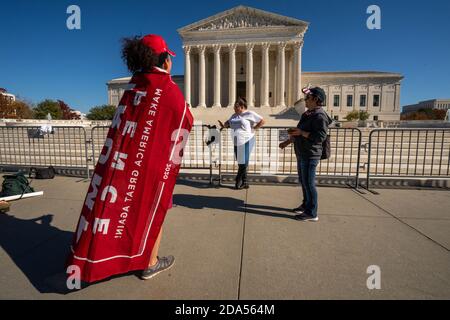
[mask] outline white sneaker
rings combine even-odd
[[[303,214],[297,215],[295,217],[296,220],[301,221],[315,222],[319,221],[319,218],[317,217],[313,217],[304,213]]]

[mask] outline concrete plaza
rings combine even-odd
[[[174,208],[168,213],[159,255],[173,254],[177,259],[173,268],[148,281],[141,281],[133,273],[92,285],[80,291],[63,294],[51,285],[63,266],[88,186],[88,181],[81,178],[58,177],[54,180],[32,181],[36,191],[44,190],[44,196],[14,202],[9,213],[0,215],[0,299],[337,299],[450,299],[450,192],[438,190],[418,190],[378,189],[379,194],[360,193],[348,188],[319,187],[319,223],[308,223],[295,221],[289,209],[299,205],[299,187],[286,185],[252,185],[249,190],[238,191],[225,187],[211,187],[205,182],[180,180],[174,192]],[[381,270],[381,290],[368,290],[366,283],[368,278],[367,267],[377,265]]]

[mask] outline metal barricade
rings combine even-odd
[[[371,131],[369,136],[366,187],[370,189],[370,179],[374,177],[441,177],[450,178],[450,129],[376,129]]]
[[[28,168],[38,166],[47,167],[52,165],[55,169],[78,170],[85,171],[89,178],[88,155],[85,127],[67,126],[52,126],[52,133],[43,132],[40,127],[32,126],[7,126],[5,127],[0,127],[0,166],[5,167],[9,167]]]
[[[205,145],[209,135],[209,130],[208,126],[204,125],[195,125],[192,129],[187,143],[183,151],[183,157],[181,167],[183,169],[206,169],[211,170],[213,163],[217,161],[218,150],[213,150],[209,146]]]
[[[250,160],[248,172],[252,174],[271,175],[298,175],[297,162],[297,158],[295,154],[293,144],[282,150],[279,147],[280,142],[287,138],[287,128],[283,127],[263,127],[255,132],[255,146]],[[362,132],[356,128],[330,128],[329,131],[332,151],[329,159],[321,161],[317,169],[317,175],[320,177],[344,177],[354,181],[354,187],[358,188],[359,182]],[[233,173],[237,171],[237,165],[234,154],[234,145],[232,140],[231,129],[222,131],[222,149],[221,168],[220,175],[223,173]]]
[[[110,126],[95,126],[91,128],[92,159],[91,157],[92,163],[92,169],[94,169],[97,163],[100,156],[102,150],[104,146],[105,142]]]

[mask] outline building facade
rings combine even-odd
[[[450,99],[432,99],[434,100],[430,100],[422,101],[416,104],[404,106],[402,110],[402,113],[407,114],[405,113],[410,113],[415,112],[421,109],[432,109],[449,110],[450,108]]]
[[[15,95],[9,93],[8,94],[6,89],[0,88],[0,95],[1,95],[12,102],[16,100],[16,99]]]
[[[291,124],[298,120],[298,115],[288,111],[301,96],[301,88],[307,85],[322,86],[327,94],[326,110],[336,119],[341,120],[352,110],[367,110],[375,120],[400,120],[400,82],[403,78],[400,74],[379,72],[302,72],[302,52],[304,44],[304,36],[310,26],[307,22],[248,7],[240,6],[194,23],[178,30],[183,42],[185,57],[185,76],[175,76],[174,80],[182,89],[196,119],[209,123],[231,115],[236,97],[246,97],[249,107],[264,116],[269,124]],[[108,83],[109,104],[117,105],[129,78],[114,79]]]

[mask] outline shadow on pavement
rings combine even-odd
[[[202,209],[206,208],[233,211],[244,213],[245,212],[252,214],[281,218],[294,219],[294,214],[285,214],[291,211],[290,209],[268,206],[251,204],[246,203],[242,200],[229,197],[205,196],[201,196],[197,195],[195,196],[188,194],[174,194],[173,199],[174,205],[181,206],[193,209]]]
[[[205,189],[212,188],[216,189],[221,188],[216,184],[218,183],[214,183],[212,186],[209,182],[210,181],[202,180],[194,180],[182,179],[178,179],[176,183],[178,185],[182,185],[196,188]]]
[[[40,293],[54,293],[67,294],[69,291],[66,286],[65,261],[69,253],[72,239],[74,233],[61,230],[51,225],[54,216],[50,214],[33,219],[26,220],[17,218],[11,215],[4,214],[0,214],[0,245]]]

